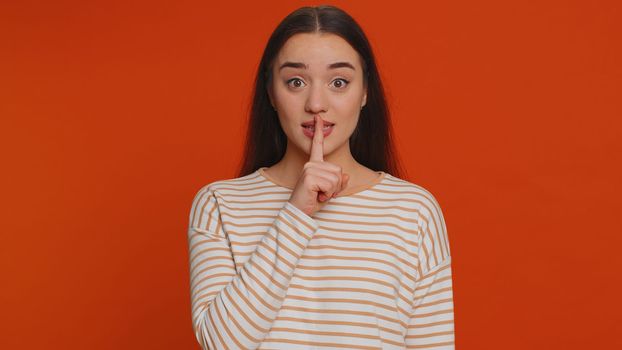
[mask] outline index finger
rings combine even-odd
[[[315,118],[315,127],[314,136],[312,142],[310,154],[310,161],[323,161],[323,120],[318,114]]]

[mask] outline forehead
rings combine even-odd
[[[307,64],[311,70],[316,69],[325,69],[328,64],[340,61],[348,61],[358,69],[360,65],[358,53],[350,44],[338,35],[327,33],[300,33],[294,35],[288,39],[279,52],[275,61],[275,66],[278,67],[283,63],[287,61],[301,62]]]

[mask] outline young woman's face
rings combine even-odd
[[[331,133],[324,137],[324,154],[328,155],[341,147],[349,147],[348,142],[358,122],[361,108],[366,102],[366,88],[364,84],[362,68],[358,53],[342,38],[333,34],[319,33],[306,33],[293,35],[281,49],[272,66],[273,77],[269,92],[271,103],[276,108],[280,123],[288,139],[288,147],[294,146],[306,153],[310,152],[312,138],[305,134],[302,123],[314,121],[314,115],[319,114],[326,123],[334,123]]]

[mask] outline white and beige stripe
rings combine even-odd
[[[188,233],[192,324],[198,342],[206,349],[454,349],[453,301],[450,248],[442,211],[433,195],[423,187],[382,172],[377,181],[333,199],[311,217],[287,201],[293,190],[277,183],[258,170],[244,177],[216,181],[202,187],[195,196],[190,212]]]

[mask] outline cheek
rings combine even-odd
[[[299,132],[302,136],[302,130],[299,124],[299,121],[294,120],[294,118],[288,117],[291,115],[282,110],[277,113],[279,117],[279,120],[281,127],[286,135],[290,138],[296,138]]]
[[[358,118],[352,118],[352,119],[348,121],[347,130],[347,134],[349,138],[353,133],[357,126],[358,122]]]
[[[279,114],[284,120],[291,119],[297,116],[299,117],[301,112],[300,109],[304,107],[297,99],[286,93],[281,94],[276,94],[275,104]]]
[[[349,104],[346,109],[343,110],[342,119],[342,128],[341,132],[345,134],[349,137],[352,135],[358,124],[360,117],[360,104],[356,103],[354,104]]]
[[[337,120],[341,120],[341,123],[348,125],[356,125],[360,116],[361,109],[359,100],[354,99],[349,99],[346,101],[342,101],[334,106],[334,110],[337,115]]]

